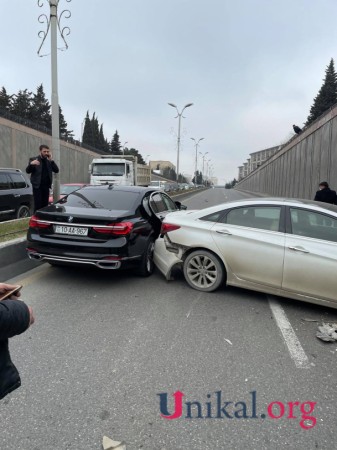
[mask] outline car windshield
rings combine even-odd
[[[79,185],[61,185],[60,190],[61,195],[67,195],[81,188],[83,186]]]
[[[75,207],[86,208],[92,208],[112,210],[124,210],[133,211],[137,208],[139,196],[138,192],[133,192],[120,190],[116,190],[108,188],[84,188],[77,192],[72,193],[60,201],[60,203]]]
[[[94,175],[103,176],[123,176],[125,173],[125,164],[123,163],[101,163],[97,164],[93,164],[92,170],[92,174]]]

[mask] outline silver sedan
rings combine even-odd
[[[187,282],[192,288],[206,292],[214,291],[223,284],[235,286],[337,308],[337,206],[305,200],[270,198],[262,198],[231,202],[196,211],[187,211],[169,214],[163,222],[161,234],[155,245],[154,262],[167,279],[171,279],[172,269],[178,265],[182,268]]]

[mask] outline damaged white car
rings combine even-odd
[[[179,267],[183,270],[186,281],[192,288],[206,292],[214,291],[223,284],[235,286],[337,308],[337,206],[304,200],[272,198],[259,198],[227,203],[196,211],[187,211],[169,214],[162,223],[161,236],[155,243],[154,262],[167,279],[171,279],[172,268]]]

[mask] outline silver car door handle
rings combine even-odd
[[[304,253],[309,253],[309,251],[304,249],[303,247],[298,247],[290,246],[288,247],[291,251],[292,250]]]
[[[20,194],[14,194],[14,197],[20,197],[22,195]]]
[[[225,235],[232,235],[232,233],[231,233],[227,230],[224,229],[220,230],[216,230],[217,233]]]

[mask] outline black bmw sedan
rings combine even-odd
[[[149,188],[134,186],[124,186],[104,185],[102,186],[87,186],[70,194],[53,204],[39,210],[31,217],[27,237],[27,250],[29,258],[37,260],[45,260],[52,265],[93,265],[102,269],[115,269],[131,267],[136,268],[139,274],[143,276],[149,276],[153,271],[153,254],[154,242],[160,233],[161,223],[167,213],[187,208],[174,201],[164,192]]]

